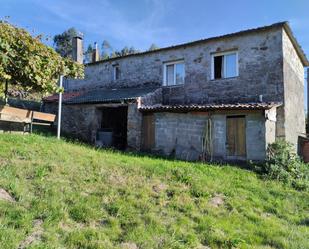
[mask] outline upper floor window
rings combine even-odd
[[[116,65],[114,65],[113,68],[113,79],[116,80],[120,79],[120,68],[118,64]]]
[[[238,75],[238,52],[234,51],[233,52],[229,52],[213,54],[212,57],[212,79],[220,79],[224,78],[237,77]]]
[[[185,74],[185,72],[184,61],[177,61],[173,62],[169,62],[164,64],[164,78],[163,82],[165,86],[169,86],[174,85],[184,84]]]

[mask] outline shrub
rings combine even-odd
[[[268,145],[267,152],[267,157],[262,169],[267,178],[274,179],[278,180],[291,185],[298,189],[305,189],[309,187],[309,183],[308,174],[309,173],[308,166],[302,162],[300,158],[293,152],[291,143],[281,140],[280,140],[275,142]]]

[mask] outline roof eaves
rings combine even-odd
[[[142,112],[157,112],[164,111],[162,112],[184,111],[188,112],[189,111],[199,111],[228,110],[268,110],[275,107],[282,105],[282,103],[277,103],[272,102],[268,103],[248,103],[226,104],[217,104],[195,105],[164,105],[142,106],[138,109]]]
[[[116,103],[124,101],[136,100],[139,97],[133,97],[131,98],[112,98],[108,99],[92,100],[85,100],[75,101],[73,100],[65,101],[64,104],[72,105],[77,104],[92,104],[109,103]]]
[[[309,67],[309,62],[303,50],[293,34],[293,33],[288,23],[289,22],[284,22],[283,25],[283,27],[291,41],[292,41],[293,46],[301,60],[303,64],[303,66],[308,67]]]
[[[167,50],[185,47],[195,45],[206,42],[233,37],[248,34],[248,33],[261,32],[272,29],[282,27],[283,27],[288,24],[285,20],[284,22],[280,22],[269,25],[240,31],[223,35],[212,37],[207,38],[189,42],[181,44],[165,47],[150,51],[146,51],[127,55],[112,58],[101,60],[95,62],[91,62],[84,65],[86,66],[90,66],[106,62],[109,62],[124,58],[138,56],[140,56],[153,53],[161,52]]]

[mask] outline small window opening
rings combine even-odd
[[[120,79],[120,69],[119,65],[115,65],[114,68],[114,80],[116,80]]]
[[[226,53],[214,55],[212,57],[213,68],[212,69],[212,79],[218,79],[236,77],[238,76],[238,53],[236,52],[230,52]]]
[[[223,62],[222,64],[223,60],[223,56],[215,56],[214,59],[214,77],[215,79],[219,79],[223,78],[223,66],[222,68]]]
[[[169,86],[173,85],[177,85],[184,84],[185,74],[185,68],[184,61],[178,61],[174,62],[164,63],[164,77],[163,81],[164,85]]]

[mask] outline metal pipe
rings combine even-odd
[[[309,120],[309,67],[307,67],[307,123]]]
[[[59,88],[62,90],[59,92],[58,109],[58,114],[57,131],[57,138],[60,139],[61,123],[61,119],[62,103],[62,95],[63,79],[63,75],[60,75],[59,84]]]

